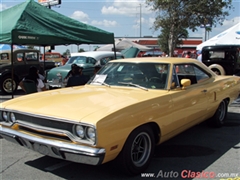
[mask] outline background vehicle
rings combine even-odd
[[[239,75],[240,77],[240,56],[239,52],[240,50],[240,46],[226,45],[227,46],[222,45],[220,46],[206,46],[202,48],[202,62],[206,65],[217,74],[220,75]]]
[[[84,75],[91,77],[94,73],[94,66],[97,65],[103,66],[104,65],[110,60],[116,59],[115,58],[114,52],[108,51],[90,51],[88,52],[76,53],[72,53],[70,58],[64,66],[57,67],[50,70],[47,74],[47,82],[49,86],[49,88],[54,87],[60,87],[62,82],[63,82],[63,78],[65,78],[67,74],[71,69],[71,64],[76,64],[84,68],[83,71]],[[122,53],[117,52],[116,51],[117,59],[121,59],[125,57],[121,54]],[[60,77],[60,84],[58,81]]]
[[[66,58],[64,56],[57,52],[46,52],[45,54],[41,54],[40,57],[41,60],[45,60],[44,59],[48,61],[51,60],[49,61],[54,61],[56,66],[64,65],[66,61]]]
[[[46,73],[43,71],[46,71],[54,67],[56,67],[54,62],[48,61],[50,62],[40,62],[39,59],[39,53],[41,53],[37,50],[27,49],[17,49],[13,50],[13,71],[14,75],[13,84],[13,91],[17,90],[18,84],[22,79],[24,77],[28,74],[29,69],[31,66],[35,66],[39,69],[41,74],[43,75]],[[12,93],[12,74],[11,55],[11,51],[7,50],[5,51],[1,51],[0,54],[0,87],[1,93],[9,94]]]

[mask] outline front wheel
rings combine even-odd
[[[13,90],[13,92],[17,90],[17,84],[15,80],[13,78],[13,82],[12,80],[11,76],[6,76],[2,78],[1,77],[0,88],[2,93],[7,94],[11,94],[12,92]],[[12,83],[13,83],[13,87],[12,88]]]
[[[140,173],[144,171],[149,165],[151,160],[154,153],[154,149],[155,145],[154,135],[151,128],[149,126],[145,125],[138,128],[133,131],[128,138],[121,152],[118,157],[119,164],[124,172],[125,173],[129,175],[135,175]]]
[[[228,106],[228,102],[226,100],[222,100],[217,109],[213,117],[209,119],[209,125],[216,127],[220,127],[224,125],[222,124],[224,124],[226,119]]]

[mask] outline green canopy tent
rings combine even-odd
[[[44,46],[63,45],[78,44],[76,45],[85,44],[114,44],[114,34],[89,25],[85,24],[56,12],[43,6],[39,4],[33,0],[26,0],[26,1],[10,8],[0,12],[0,44],[11,44],[13,47],[13,44],[22,45],[31,45]],[[12,61],[12,68],[13,66],[13,59]],[[13,71],[12,73],[12,79],[13,77]]]
[[[89,25],[85,24],[56,12],[43,6],[39,4],[33,0],[28,0],[24,2],[5,10],[0,12],[0,43],[5,44],[37,45],[42,46],[60,45],[77,44],[114,44],[114,34]]]

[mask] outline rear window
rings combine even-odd
[[[57,58],[61,58],[61,54],[45,54],[46,59],[52,59]]]
[[[234,60],[236,55],[236,52],[232,50],[208,50],[210,51],[206,50],[206,51],[204,50],[202,54],[202,59],[205,60],[213,60],[215,61],[218,60],[216,61],[220,60],[218,61],[225,60]]]

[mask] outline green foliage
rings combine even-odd
[[[37,50],[34,46],[29,45],[28,44],[27,49]]]
[[[151,9],[157,13],[155,23],[154,21],[153,29],[158,30],[167,26],[167,29],[169,29],[169,37],[168,41],[170,56],[172,56],[174,47],[176,44],[175,38],[177,38],[175,31],[178,31],[184,29],[191,29],[194,33],[201,24],[205,25],[208,23],[212,24],[212,26],[216,26],[218,24],[222,24],[224,20],[229,14],[229,10],[233,8],[232,4],[232,0],[200,0],[146,0],[146,4],[151,7]]]
[[[85,50],[81,48],[77,51],[80,52],[85,52]]]
[[[98,51],[96,50],[101,47],[98,46],[93,46],[94,50],[92,51]]]
[[[161,33],[158,37],[158,43],[160,47],[161,51],[165,52],[165,53],[169,54],[169,46],[168,42],[169,38],[169,30],[170,32],[169,27],[171,26],[165,26],[165,27],[161,29]],[[180,28],[174,31],[174,38],[175,40],[174,47],[177,47],[179,46],[184,42],[180,39],[184,39],[188,37],[188,31],[186,29]]]
[[[65,56],[70,56],[70,54],[71,54],[69,49],[68,49],[62,54]]]

